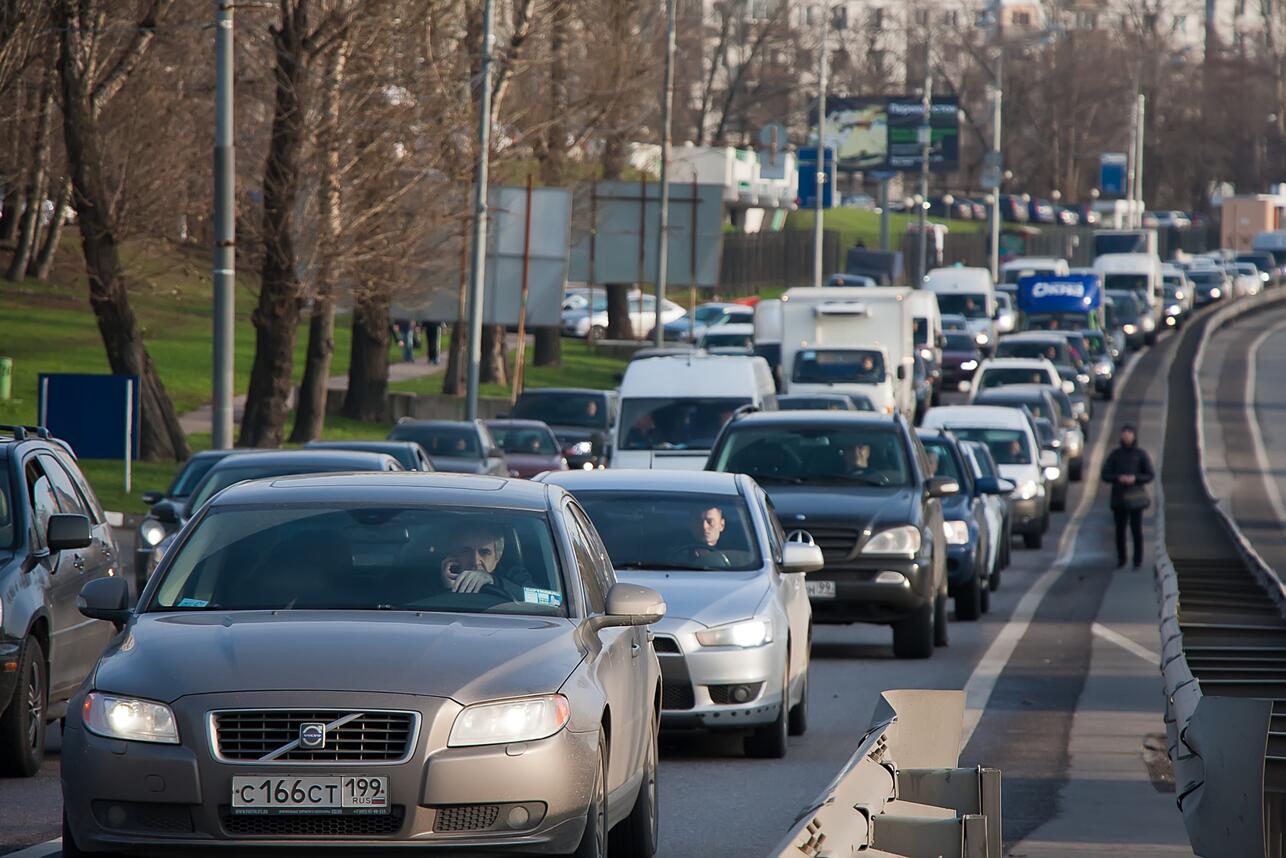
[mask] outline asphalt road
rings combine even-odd
[[[1098,459],[1087,463],[1085,483],[1073,484],[1065,514],[1056,514],[1042,551],[1026,551],[1016,541],[1011,564],[993,598],[991,612],[978,623],[952,622],[950,646],[926,661],[895,661],[887,627],[818,627],[812,657],[810,727],[806,736],[791,739],[788,758],[774,763],[743,758],[739,740],[724,736],[687,736],[663,740],[661,779],[661,856],[764,855],[849,757],[882,690],[901,688],[965,688],[975,728],[962,756],[962,764],[1000,767],[1004,773],[1004,836],[1011,846],[1064,811],[1059,799],[1067,782],[1073,717],[1091,667],[1091,629],[1113,575],[1105,496],[1094,479]],[[56,729],[48,762],[36,780],[0,780],[0,853],[57,837],[60,812]],[[1163,347],[1143,354],[1128,386],[1119,390],[1115,409],[1098,400],[1088,450],[1101,457],[1104,425],[1139,419],[1145,407],[1145,382],[1157,373]]]

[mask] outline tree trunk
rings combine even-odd
[[[305,49],[303,42],[306,23],[288,12],[283,12],[280,26],[271,29],[275,55],[275,108],[263,186],[263,226],[264,256],[258,305],[252,317],[256,330],[256,347],[238,445],[254,447],[276,447],[281,443],[291,389],[294,347],[300,315],[300,285],[297,278],[293,231],[306,110],[303,100]]]
[[[507,356],[506,331],[504,325],[484,325],[482,333],[482,349],[479,380],[482,384],[491,383],[505,385],[509,383],[509,370]]]
[[[468,358],[466,351],[468,338],[467,323],[460,321],[453,323],[451,329],[451,336],[445,373],[443,380],[442,391],[443,395],[462,396],[465,392],[465,370]]]
[[[3,209],[0,213],[0,244],[12,244],[16,241],[21,214],[24,204],[23,188],[25,184],[21,170],[16,170],[9,175],[12,181],[6,189],[3,199]]]
[[[561,330],[556,326],[551,327],[540,327],[534,329],[534,342],[535,348],[533,362],[535,366],[561,366]]]
[[[607,339],[620,340],[629,340],[634,339],[634,335],[630,313],[629,298],[630,286],[626,284],[606,284],[606,290],[608,322],[605,335]]]
[[[317,290],[311,315],[305,367],[290,442],[301,443],[321,437],[326,417],[329,378],[334,350],[334,331],[338,244],[341,237],[340,136],[341,87],[348,43],[342,40],[328,58],[323,112],[325,124],[322,135],[325,145],[320,183],[320,219],[325,240],[321,247]]]
[[[42,212],[42,204],[47,192],[50,151],[50,136],[57,69],[50,63],[40,90],[37,123],[31,142],[31,157],[26,196],[30,202],[21,216],[15,249],[5,276],[10,282],[24,279],[35,251]]]
[[[562,185],[565,180],[567,153],[567,133],[566,118],[568,110],[567,34],[571,0],[554,0],[550,8],[549,123],[541,153],[540,171],[542,182],[547,185]],[[535,366],[559,366],[561,362],[561,332],[558,326],[534,328],[534,349],[533,362]]]
[[[63,131],[90,291],[90,298],[112,373],[138,376],[141,412],[140,431],[140,454],[145,460],[184,459],[191,453],[174,409],[145,346],[139,326],[130,304],[122,273],[108,188],[104,179],[97,123],[92,103],[92,83],[84,66],[73,53],[70,39],[79,37],[66,1],[58,6],[60,49],[58,68],[63,100]]]
[[[4,180],[5,188],[0,216],[0,244],[12,245],[16,240],[25,200],[25,165],[21,163],[22,133],[25,123],[17,120],[11,122],[9,138],[6,142],[8,149],[6,157]],[[26,110],[28,99],[24,80],[20,79],[7,99],[7,103],[16,107],[20,113]]]
[[[59,191],[54,203],[54,209],[51,221],[45,232],[42,245],[33,266],[29,266],[29,271],[34,279],[46,283],[61,241],[71,194],[71,180],[63,179],[60,184]]]
[[[388,359],[390,336],[390,296],[387,288],[376,286],[359,290],[353,314],[350,360],[349,383],[343,407],[344,416],[352,419],[376,422],[385,419],[385,403],[388,381]]]

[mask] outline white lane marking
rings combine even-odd
[[[1087,485],[1060,539],[1057,556],[1051,567],[1039,577],[1022,597],[1008,620],[974,669],[965,685],[966,703],[960,748],[966,747],[977,728],[1000,676],[1026,632],[1045,595],[1071,562],[1076,542],[1086,513],[1098,494]],[[1107,439],[1112,436],[1119,399],[1113,398],[1100,428],[1091,459],[1086,463],[1085,472],[1089,481],[1097,478],[1105,451]],[[1118,380],[1117,390],[1124,390],[1140,356],[1136,354]]]
[[[56,839],[7,854],[5,858],[53,858],[61,853],[61,838]]]
[[[1256,394],[1258,353],[1261,347],[1268,337],[1281,331],[1282,326],[1278,324],[1262,332],[1251,344],[1248,351],[1243,402],[1244,417],[1249,428],[1257,467],[1265,485],[1268,498],[1279,523],[1286,524],[1286,506],[1283,502],[1276,478],[1272,476],[1269,461],[1260,427],[1257,398]]]
[[[1130,653],[1155,666],[1160,666],[1160,656],[1155,652],[1139,644],[1127,637],[1097,622],[1091,626],[1091,632],[1102,639],[1114,644]]]

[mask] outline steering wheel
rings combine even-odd
[[[711,548],[704,546],[685,546],[672,549],[666,554],[666,561],[673,561],[674,565],[689,564],[697,558],[705,560],[706,564],[703,568],[711,569],[728,568],[732,565],[726,554],[716,548]]]

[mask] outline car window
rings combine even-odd
[[[747,505],[740,496],[716,495],[700,493],[647,493],[600,490],[582,490],[575,493],[607,548],[613,567],[618,570],[643,570],[742,571],[760,568],[763,561]]]
[[[559,449],[551,433],[543,429],[532,427],[510,427],[492,426],[489,430],[502,451],[506,453],[538,455],[556,455]]]
[[[608,416],[603,397],[597,394],[563,393],[554,394],[534,393],[524,393],[519,399],[512,412],[514,419],[536,420],[552,425],[592,428],[607,428]]]
[[[472,427],[434,426],[418,426],[414,424],[400,424],[394,426],[389,435],[389,440],[409,440],[418,442],[431,457],[436,456],[466,458],[480,458],[482,454],[480,449],[478,431]]]
[[[306,505],[216,507],[199,519],[189,535],[171,552],[148,610],[389,610],[472,613],[493,612],[566,616],[564,586],[548,521],[543,514],[497,509],[479,510],[432,507],[349,505],[319,503]],[[454,591],[464,576],[483,583],[477,592]]]
[[[36,543],[44,547],[48,522],[51,516],[60,512],[52,482],[34,455],[27,460],[24,469],[28,493],[28,501],[33,514],[32,524],[35,530]]]
[[[952,351],[971,351],[975,349],[976,344],[973,335],[962,333],[949,332],[944,335],[946,341],[945,348]]]
[[[1068,362],[1067,354],[1068,348],[1065,343],[1056,343],[1045,341],[1033,341],[1006,339],[1002,339],[997,346],[996,357],[1017,358],[1032,358],[1036,359],[1045,358],[1055,363]]]
[[[196,486],[215,465],[220,460],[213,456],[200,456],[189,459],[182,469],[176,476],[167,494],[171,497],[181,498],[189,495]]]
[[[925,449],[929,460],[926,472],[931,476],[949,477],[955,479],[963,485],[967,485],[964,475],[947,442],[940,439],[927,439],[921,438],[921,442]]]
[[[17,541],[17,529],[16,525],[17,507],[10,486],[7,462],[0,460],[0,548],[6,548],[13,547]]]
[[[804,426],[798,427],[760,426],[739,427],[735,424],[720,447],[712,470],[747,474],[764,484],[837,482],[874,486],[904,486],[910,483],[911,469],[906,450],[894,429],[872,426]]]
[[[684,449],[708,450],[726,423],[739,408],[750,403],[749,398],[695,398],[691,397],[669,398],[634,397],[623,400],[621,410],[621,426],[625,428],[621,450]]]
[[[595,559],[594,571],[600,590],[605,596],[616,582],[610,554],[588,515],[583,509],[573,504],[571,508],[588,541],[591,552]]]
[[[832,384],[843,383],[876,384],[883,382],[887,376],[883,356],[879,351],[859,349],[808,349],[796,353],[791,381],[798,383]]]
[[[87,504],[80,496],[70,477],[58,462],[46,454],[39,454],[38,459],[46,475],[49,479],[60,510],[65,513],[72,513],[86,515],[92,522],[95,518],[90,511]]]
[[[963,293],[938,293],[937,297],[940,313],[961,315],[969,319],[987,318],[986,305],[986,296],[982,293],[975,294]]]
[[[1033,464],[1033,454],[1027,433],[1016,429],[992,428],[975,428],[956,426],[950,426],[952,433],[961,439],[978,441],[984,443],[992,454],[993,458],[998,465]]]
[[[590,613],[603,613],[606,609],[605,603],[606,591],[600,579],[595,573],[596,562],[587,532],[583,526],[572,505],[568,504],[564,509],[565,524],[571,540],[571,548],[579,569],[581,582],[584,589]]]
[[[82,473],[74,462],[60,456],[54,456],[55,459],[61,467],[70,477],[78,492],[78,496],[85,508],[92,524],[100,524],[106,521],[106,515],[95,493]]]
[[[784,546],[786,542],[786,535],[782,526],[770,497],[760,489],[757,493],[767,517],[770,543],[775,558],[780,562],[783,558]]]
[[[979,389],[986,389],[1000,387],[1013,384],[1049,384],[1050,380],[1048,372],[1042,368],[1010,367],[992,367],[986,369],[978,383]]]

